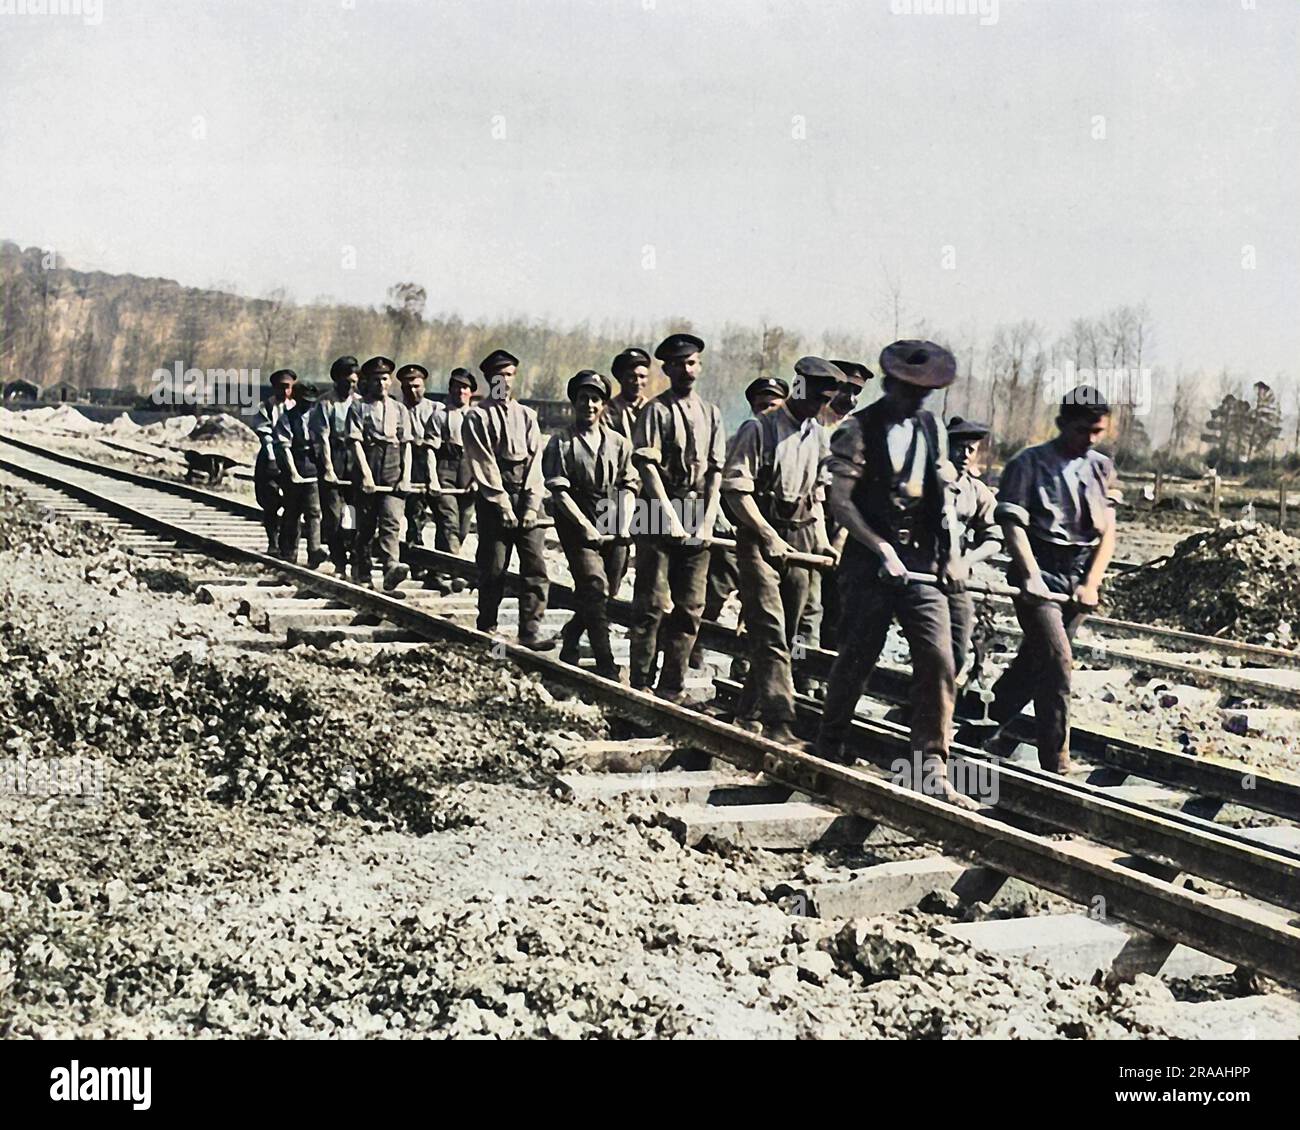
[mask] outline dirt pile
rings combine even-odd
[[[191,415],[177,415],[164,418],[141,428],[139,434],[141,438],[167,446],[175,445],[187,437],[195,426],[199,418]]]
[[[141,426],[132,421],[128,412],[125,411],[103,425],[102,434],[111,438],[128,439],[138,436],[141,432]]]
[[[28,413],[0,407],[0,432],[20,433],[31,431],[31,425],[27,418]]]
[[[257,436],[249,426],[233,416],[224,413],[203,416],[196,419],[191,431],[177,444],[184,450],[210,455],[218,455],[239,461],[250,462],[255,458],[258,446]]]
[[[1223,636],[1255,643],[1293,647],[1300,627],[1300,540],[1270,526],[1250,522],[1236,522],[1189,537],[1178,543],[1169,557],[1156,564],[1114,577],[1107,587],[1105,612],[1115,617],[1205,634]]]
[[[69,404],[60,404],[44,424],[45,428],[83,435],[98,433],[101,429],[102,425],[86,416]]]

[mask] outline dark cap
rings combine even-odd
[[[429,372],[424,366],[413,363],[409,363],[404,365],[396,371],[396,376],[399,381],[403,381],[415,375],[417,375],[427,382],[429,378]]]
[[[330,368],[330,379],[335,380],[342,376],[357,373],[359,369],[359,362],[355,356],[341,356],[333,362]]]
[[[389,358],[381,356],[375,356],[366,360],[361,367],[360,372],[362,376],[386,374],[393,374],[396,364]]]
[[[479,364],[479,368],[482,373],[489,375],[506,367],[519,365],[519,359],[507,351],[501,349],[497,349],[488,354]]]
[[[599,392],[603,399],[608,401],[612,394],[612,388],[608,378],[593,370],[583,370],[576,373],[567,383],[567,396],[570,401],[575,401],[578,391],[583,388],[591,388]]]
[[[796,374],[806,378],[820,378],[837,385],[842,379],[844,374],[830,362],[822,358],[814,356],[803,356],[795,363],[794,368]]]
[[[990,430],[989,426],[977,421],[967,420],[960,416],[953,416],[947,425],[947,433],[950,439],[978,439],[988,435]]]
[[[298,378],[296,372],[288,368],[277,370],[271,373],[268,379],[269,384],[274,385],[278,378],[284,376],[288,376],[293,382],[297,382]]]
[[[651,358],[647,352],[637,347],[628,347],[613,359],[611,366],[612,373],[617,376],[624,372],[628,372],[640,366],[650,366]]]
[[[864,365],[858,362],[846,360],[831,360],[831,364],[840,370],[842,382],[852,384],[860,388],[865,387],[865,383],[873,378],[873,373]]]
[[[301,381],[297,383],[295,390],[295,397],[298,401],[309,404],[314,402],[318,399],[319,393],[315,385]]]
[[[683,333],[676,333],[669,336],[663,340],[655,350],[654,355],[659,361],[682,360],[705,349],[705,344],[702,339],[692,335]]]
[[[789,387],[785,381],[778,378],[761,377],[754,380],[745,388],[745,398],[752,406],[757,396],[765,392],[773,392],[780,396],[783,400],[788,398],[790,393]]]
[[[1100,389],[1091,385],[1078,385],[1063,396],[1060,406],[1060,414],[1069,417],[1088,416],[1098,418],[1108,415],[1111,409]]]
[[[477,391],[477,380],[471,371],[462,367],[457,367],[452,370],[448,378],[448,384],[449,388],[454,384],[461,384],[468,387],[472,392]]]
[[[884,348],[880,356],[880,366],[886,376],[919,387],[930,389],[944,388],[952,384],[957,375],[955,358],[947,349],[933,342],[914,340],[899,340]]]

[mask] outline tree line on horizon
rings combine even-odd
[[[1300,451],[1300,380],[1279,376],[1270,384],[1227,369],[1217,374],[1151,365],[1154,328],[1146,304],[1116,306],[1098,316],[1075,318],[1063,334],[1053,335],[1031,318],[997,325],[985,335],[965,328],[948,337],[908,311],[898,282],[886,276],[878,311],[866,319],[871,333],[833,331],[811,336],[771,321],[712,325],[682,316],[652,322],[553,324],[521,317],[490,321],[468,320],[457,314],[427,313],[428,293],[417,282],[398,282],[375,309],[323,300],[298,304],[282,288],[252,299],[225,287],[193,288],[167,279],[77,271],[44,251],[5,242],[0,245],[0,374],[5,383],[19,377],[43,386],[65,381],[83,391],[113,389],[125,395],[147,396],[158,369],[260,369],[263,380],[276,368],[292,368],[304,379],[324,389],[330,362],[341,354],[392,356],[399,364],[414,360],[431,369],[433,389],[441,389],[452,367],[470,367],[493,348],[507,347],[522,359],[519,395],[536,399],[561,399],[569,376],[585,367],[608,373],[609,360],[629,344],[649,349],[671,331],[695,332],[706,339],[704,388],[734,427],[746,412],[742,390],[757,376],[791,377],[795,359],[806,353],[861,361],[874,371],[882,346],[899,337],[930,337],[954,351],[961,377],[933,407],[990,423],[997,453],[1004,455],[1051,433],[1056,385],[1049,378],[1070,370],[1150,369],[1151,414],[1118,403],[1107,440],[1122,466],[1271,461]],[[877,396],[878,382],[870,383],[864,401]]]

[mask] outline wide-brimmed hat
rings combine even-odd
[[[880,366],[884,375],[918,387],[929,389],[945,388],[952,384],[957,375],[955,358],[947,349],[931,341],[902,340],[885,347],[880,356]]]

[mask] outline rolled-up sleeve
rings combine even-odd
[[[633,431],[633,458],[657,466],[662,463],[662,443],[664,436],[664,423],[668,410],[656,400],[646,405],[638,418]]]
[[[399,443],[411,443],[415,437],[415,431],[412,412],[403,404],[397,403],[399,411],[396,429],[396,437]]]
[[[972,479],[976,500],[975,512],[970,525],[977,535],[976,545],[991,541],[1003,541],[1003,535],[996,517],[997,499],[994,493],[985,483],[978,479]]]
[[[484,408],[474,408],[466,413],[462,423],[462,443],[464,447],[464,454],[482,496],[501,505],[505,505],[505,494],[501,481],[500,473],[488,437]]]
[[[352,403],[349,408],[344,433],[345,439],[350,442],[364,442],[365,437],[364,430],[364,416],[363,401],[357,400]]]
[[[866,454],[861,425],[854,417],[850,416],[840,423],[831,434],[829,442],[829,453],[822,464],[828,478],[838,476],[858,480],[864,475],[866,466]]]
[[[753,494],[759,467],[761,439],[759,422],[753,418],[744,421],[730,443],[723,470],[721,486],[722,490],[737,494]]]
[[[330,403],[322,401],[314,405],[307,417],[307,433],[310,440],[317,444],[322,444],[329,430],[328,418],[327,414],[330,409]]]
[[[723,428],[720,409],[715,405],[709,404],[709,415],[711,431],[705,473],[723,470],[726,462],[726,441]]]
[[[630,440],[614,432],[613,438],[617,441],[615,447],[615,485],[618,490],[625,490],[634,493],[639,492],[641,484],[640,477],[632,460],[632,446]]]
[[[1110,458],[1104,456],[1104,464],[1098,469],[1108,504],[1112,509],[1123,501],[1123,494],[1114,463]]]
[[[1013,521],[1027,528],[1031,523],[1030,507],[1033,501],[1034,477],[1034,464],[1028,452],[1022,452],[1009,461],[1003,471],[996,498],[995,517],[998,522]]]
[[[546,488],[556,493],[570,489],[571,484],[566,457],[565,445],[560,434],[555,434],[550,437],[542,457],[542,470]]]

